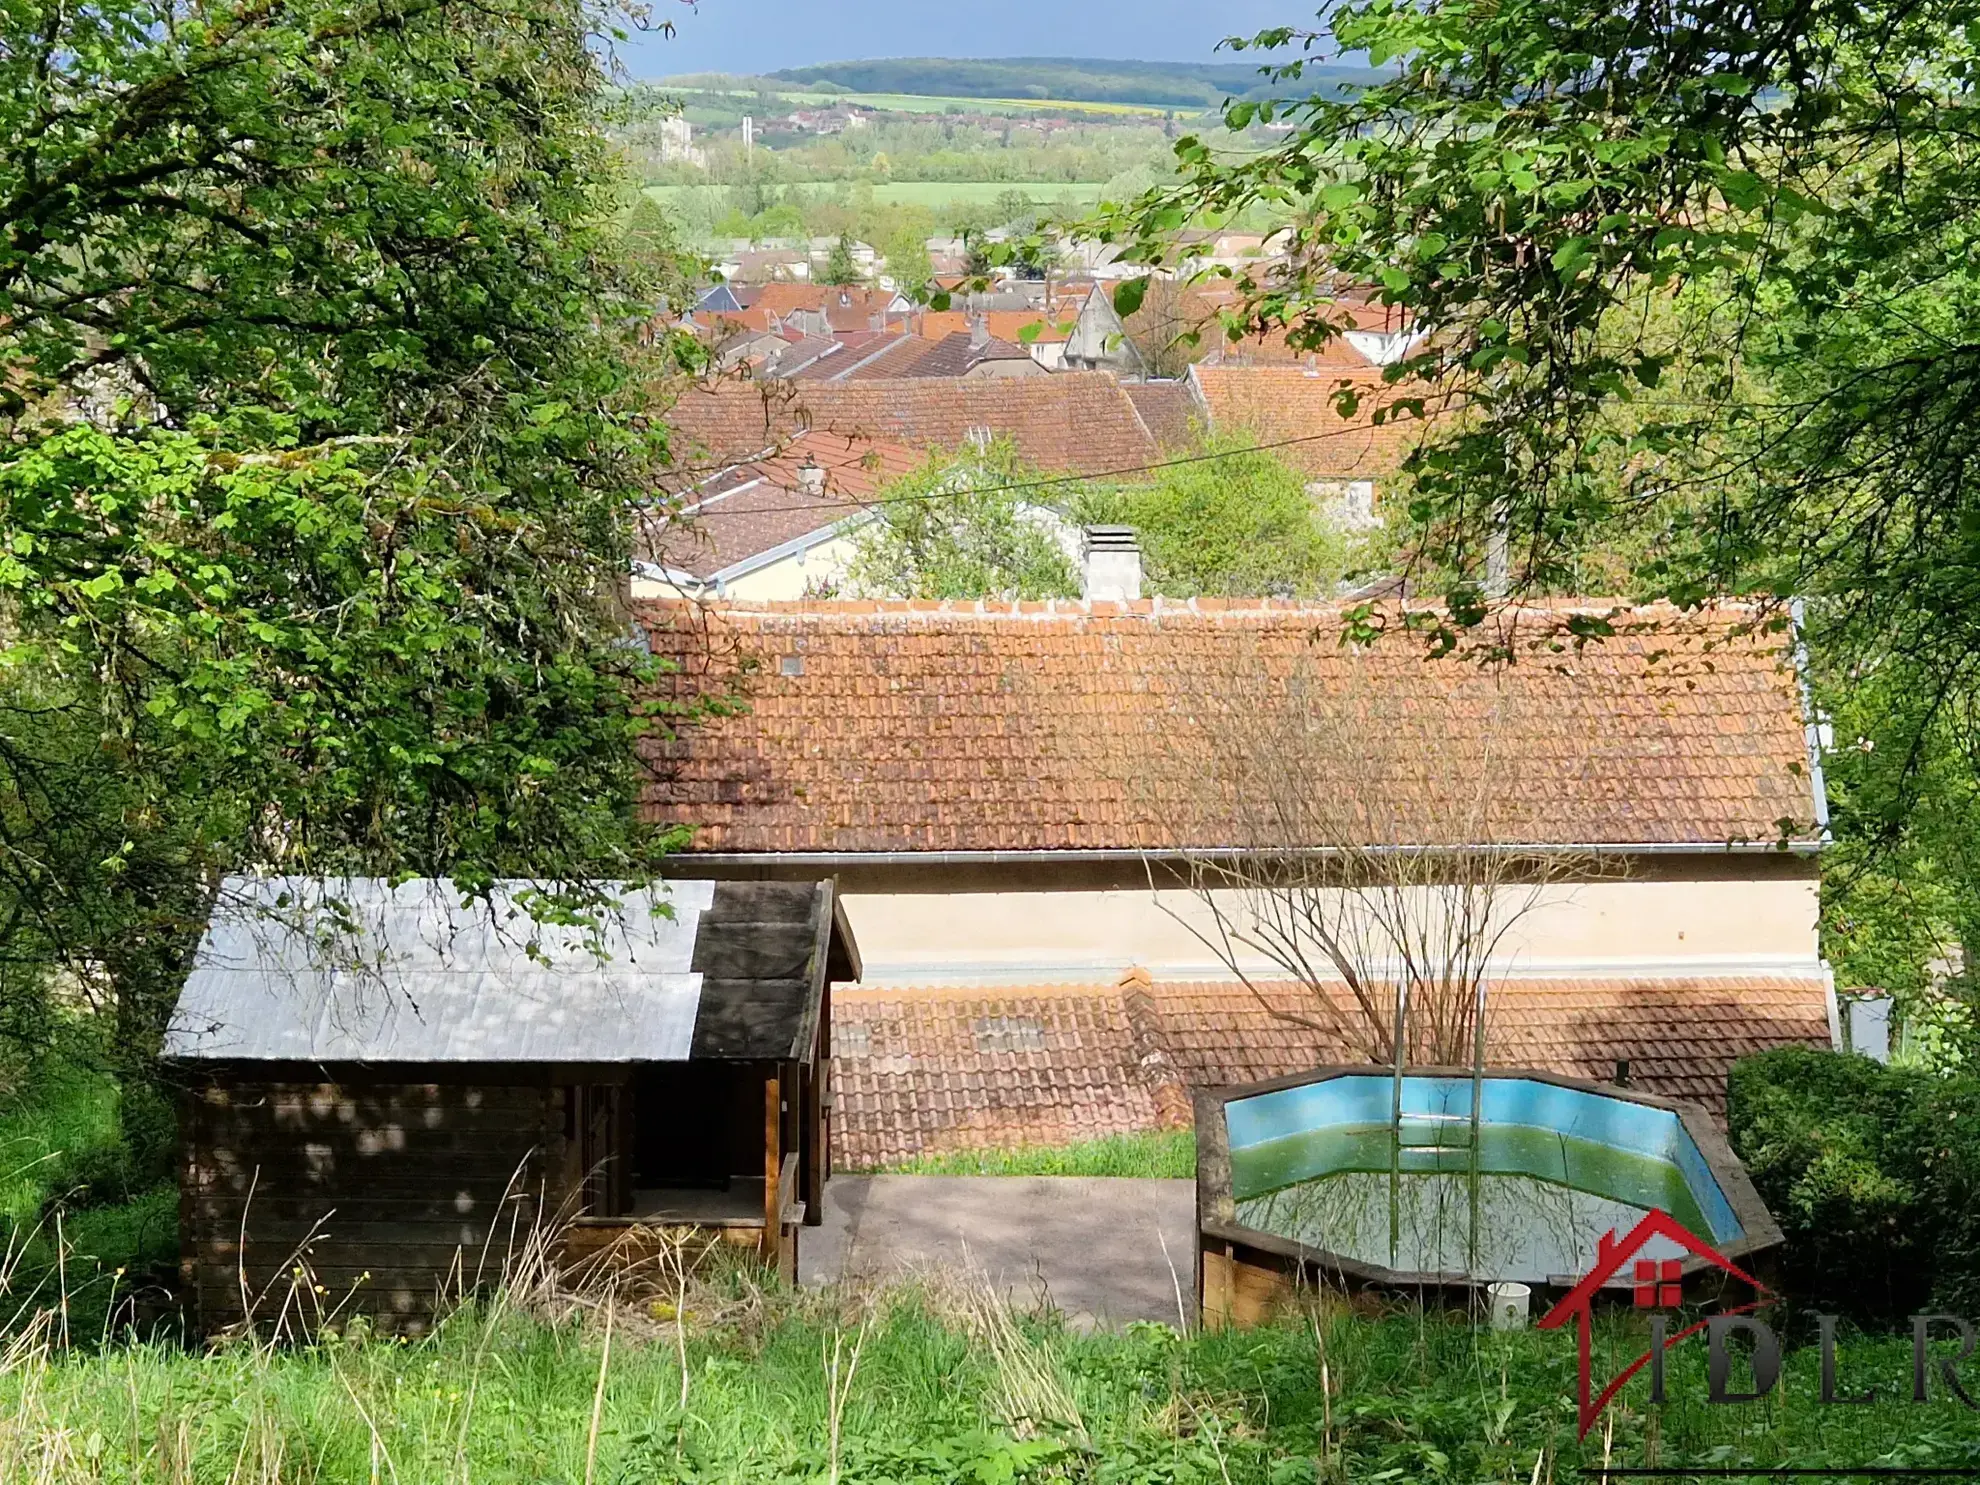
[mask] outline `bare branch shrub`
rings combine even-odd
[[[1161,622],[1186,631],[1123,656],[1141,700],[1119,726],[1066,728],[1067,743],[1140,825],[1150,884],[1163,902],[1183,888],[1198,911],[1169,910],[1275,1016],[1310,1029],[1370,1061],[1462,1066],[1484,1056],[1487,980],[1505,974],[1517,927],[1564,882],[1589,878],[1599,865],[1587,850],[1551,842],[1534,815],[1548,785],[1583,765],[1566,730],[1543,710],[1551,686],[1458,659],[1427,660],[1403,638],[1365,650],[1339,644],[1339,627],[1288,625],[1282,613],[1264,623],[1182,616]],[[1266,994],[1265,981],[1297,984],[1297,1004]]]

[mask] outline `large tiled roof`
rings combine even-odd
[[[1011,438],[1025,459],[1050,473],[1096,474],[1145,464],[1157,458],[1155,444],[1116,380],[1104,372],[1067,372],[1047,376],[976,379],[911,377],[812,383],[731,381],[687,392],[666,415],[684,458],[747,457],[803,426],[922,449],[961,447],[978,428]]]
[[[1410,393],[1385,383],[1379,370],[1283,365],[1196,365],[1189,372],[1213,428],[1250,434],[1260,442],[1277,445],[1278,455],[1313,479],[1372,479],[1393,473],[1424,434],[1425,421],[1408,413],[1386,413],[1378,424],[1375,413]],[[1350,416],[1341,411],[1343,393],[1352,393],[1357,402]]]
[[[923,456],[899,445],[847,439],[833,434],[808,430],[773,452],[718,472],[687,491],[682,516],[647,533],[645,557],[700,578],[708,578],[734,564],[856,515],[884,484],[914,471]],[[823,471],[823,491],[806,491],[799,470],[808,463]]]
[[[840,989],[834,992],[834,1159],[841,1166],[872,1168],[943,1150],[1068,1142],[1140,1130],[1188,1127],[1190,1089],[1281,1077],[1323,1064],[1360,1061],[1335,1038],[1282,1019],[1287,1010],[1314,1018],[1304,991],[1292,984],[1152,983],[1137,974],[1116,985],[969,989]],[[1696,1103],[1723,1119],[1726,1074],[1738,1058],[1776,1046],[1829,1044],[1826,987],[1813,977],[1731,977],[1626,979],[1530,979],[1496,984],[1488,997],[1488,1062],[1608,1082],[1626,1059],[1631,1087]]]
[[[1814,812],[1797,683],[1776,636],[1754,634],[1749,610],[1509,609],[1487,631],[1517,662],[1497,669],[1461,655],[1430,660],[1416,638],[1398,632],[1364,650],[1342,643],[1345,606],[1252,600],[1190,600],[1183,603],[971,605],[835,603],[647,607],[641,614],[656,648],[682,660],[679,687],[723,689],[739,676],[746,708],[658,744],[645,804],[650,816],[695,827],[694,850],[728,852],[989,851],[1288,845],[1258,838],[1256,814],[1224,791],[1267,739],[1304,750],[1298,766],[1327,773],[1347,803],[1334,828],[1379,844],[1451,844],[1451,835],[1521,844],[1708,846],[1808,838]],[[1616,634],[1577,650],[1560,637],[1573,615],[1607,614]]]

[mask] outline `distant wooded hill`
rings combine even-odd
[[[1255,63],[1173,63],[1064,58],[959,59],[901,58],[826,63],[770,73],[775,81],[812,87],[827,85],[865,93],[1149,104],[1194,109],[1213,108],[1228,97],[1261,97],[1276,92],[1304,92],[1365,84],[1377,75],[1368,69],[1344,66],[1308,66],[1301,84],[1274,90],[1260,77]]]

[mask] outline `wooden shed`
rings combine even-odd
[[[420,1329],[453,1296],[493,1279],[538,1224],[557,1230],[561,1252],[576,1257],[638,1228],[692,1228],[754,1249],[787,1276],[795,1274],[798,1227],[818,1223],[829,1166],[830,983],[858,978],[859,958],[831,882],[672,882],[621,891],[603,929],[549,926],[528,910],[531,883],[499,883],[489,900],[470,902],[448,881],[233,879],[224,886],[168,1032],[165,1054],[182,1084],[181,1270],[187,1296],[204,1331],[268,1320],[296,1298],[299,1267],[310,1275],[305,1305],[365,1311],[396,1330]]]

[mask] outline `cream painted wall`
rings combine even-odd
[[[834,537],[812,548],[757,569],[724,585],[723,597],[746,601],[777,601],[802,599],[807,595],[807,588],[816,589],[841,582],[853,555],[853,541],[844,537]],[[700,593],[685,595],[671,584],[649,577],[635,575],[630,586],[633,598],[675,598],[683,596],[714,596]]]
[[[864,960],[863,985],[943,985],[1110,982],[1130,965],[1141,965],[1158,978],[1229,978],[1229,972],[1186,925],[1210,932],[1213,915],[1187,891],[1122,890],[892,894],[847,893],[843,900]],[[1604,881],[1549,888],[1506,938],[1503,972],[1530,975],[1819,973],[1817,882],[1810,876],[1698,881]],[[1271,974],[1269,959],[1249,958],[1247,968]]]

